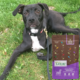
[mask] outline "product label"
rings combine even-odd
[[[54,62],[54,66],[57,67],[66,67],[67,65],[67,60],[55,60]]]

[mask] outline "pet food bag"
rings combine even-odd
[[[79,61],[78,63],[79,55],[79,36],[77,35],[53,35],[52,38],[52,46],[53,54],[52,69],[52,78],[55,79],[78,79],[79,77]]]

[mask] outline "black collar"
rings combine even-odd
[[[37,33],[29,33],[30,36],[37,36],[39,34]]]

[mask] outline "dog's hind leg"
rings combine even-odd
[[[56,25],[53,27],[52,26],[52,30],[59,33],[59,32],[66,33],[72,33],[76,35],[79,35],[79,45],[80,43],[80,29],[76,28],[71,28],[63,26],[63,25],[58,24]]]
[[[0,77],[0,80],[4,80],[2,79],[6,78],[6,76],[9,72],[14,63],[19,55],[23,52],[27,50],[31,47],[31,44],[27,44],[23,42],[22,43],[22,44],[17,47],[14,51],[6,67],[3,73]]]
[[[65,35],[69,33],[62,32],[62,35]]]
[[[68,36],[68,33],[62,32],[62,35],[66,35],[67,34]],[[66,26],[66,28],[71,28],[68,26]]]
[[[72,29],[68,27],[63,26],[63,25],[58,24],[56,25],[53,27],[52,26],[52,30],[59,33],[60,32],[64,33],[62,32],[67,33],[72,33],[78,35],[79,31],[78,33],[78,30],[74,29]]]

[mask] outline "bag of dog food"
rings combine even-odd
[[[52,78],[55,79],[78,79],[79,77],[79,61],[78,63],[79,55],[79,36],[77,35],[53,35],[52,38],[52,46],[53,54],[52,69]]]

